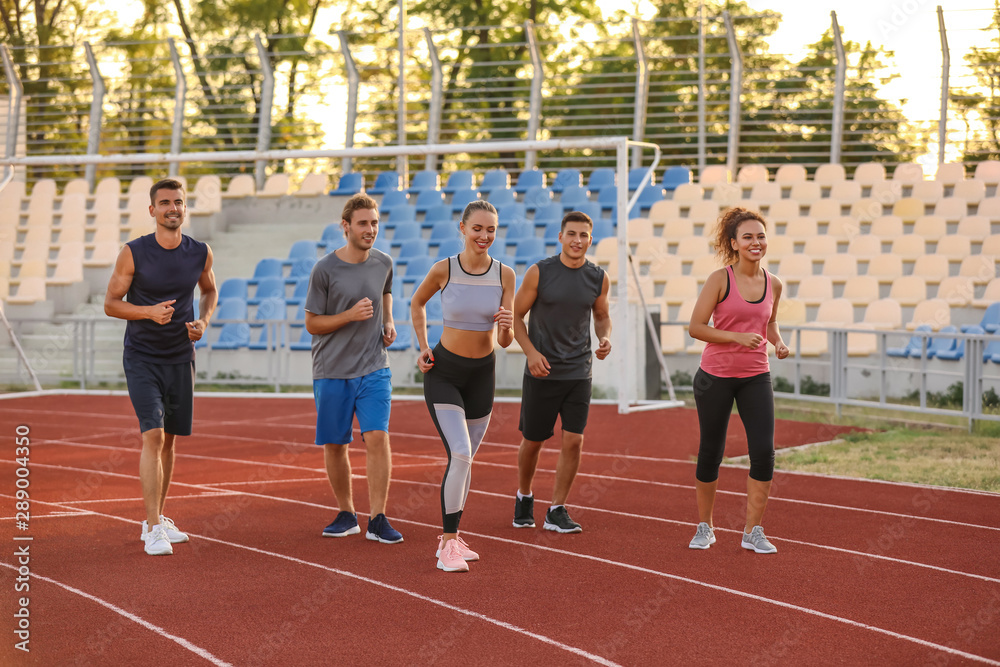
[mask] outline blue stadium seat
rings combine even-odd
[[[284,299],[285,291],[285,282],[284,278],[278,277],[269,277],[259,281],[257,288],[253,297],[247,300],[248,305],[259,305],[264,298],[280,296]]]
[[[610,237],[614,237],[616,232],[614,223],[610,220],[605,220],[591,216],[594,222],[593,231],[592,229],[593,244],[595,245],[602,239]]]
[[[464,237],[458,237],[456,238],[446,239],[440,242],[436,257],[439,259],[458,254],[464,249],[465,244]]]
[[[283,264],[282,260],[275,258],[265,258],[258,261],[252,278],[247,281],[249,285],[255,285],[262,279],[274,277],[282,277],[283,273]]]
[[[387,349],[391,351],[403,351],[407,350],[413,346],[413,335],[412,328],[408,326],[399,327],[398,324],[396,328],[397,335],[395,340]],[[407,314],[407,321],[409,320],[409,316]]]
[[[903,347],[891,347],[887,349],[887,354],[892,357],[898,357],[905,358],[910,357],[917,358],[921,358],[924,342],[924,338],[914,334]],[[915,328],[915,331],[928,333],[932,331],[930,325],[920,325]]]
[[[995,340],[987,343],[984,349],[983,356],[983,362],[991,361],[1000,364],[1000,340]]]
[[[559,233],[561,232],[561,220],[553,220],[546,223],[542,239],[548,242],[557,241]]]
[[[633,191],[637,189],[642,180],[649,171],[651,170],[647,167],[630,168],[628,175],[628,185],[629,191]],[[652,186],[655,182],[655,174],[650,179],[646,186]]]
[[[422,170],[415,174],[407,191],[411,194],[414,194],[429,190],[439,190],[439,176],[437,172],[433,170]]]
[[[664,199],[664,192],[662,188],[658,186],[651,186],[647,185],[639,194],[638,198],[630,212],[630,219],[634,217],[638,217],[645,214],[653,204]],[[638,215],[631,215],[638,212]]]
[[[296,283],[291,297],[287,299],[287,303],[291,305],[295,305],[299,306],[304,305],[308,291],[309,277],[306,276],[299,279]]]
[[[616,187],[607,187],[599,191],[597,202],[602,209],[602,211],[613,209],[617,206],[617,199],[618,195]]]
[[[450,206],[453,213],[461,215],[468,204],[479,199],[478,192],[475,190],[470,189],[468,190],[462,190],[455,192],[452,198]]]
[[[518,223],[512,224],[507,227],[504,239],[504,243],[512,243],[525,238],[532,238],[536,237],[536,223],[529,221],[523,221]]]
[[[441,190],[446,194],[453,194],[458,191],[465,190],[469,190],[473,188],[473,173],[469,170],[457,170],[449,175],[446,185]]]
[[[540,187],[544,188],[546,184],[545,173],[537,169],[532,169],[523,171],[519,174],[516,185],[514,187],[514,191],[519,194],[526,193],[531,187]]]
[[[499,226],[502,228],[514,223],[523,221],[527,219],[525,206],[520,203],[514,203],[502,207],[498,207]]]
[[[410,300],[404,297],[394,295],[392,303],[392,314],[398,330],[400,322],[409,322],[410,318]]]
[[[587,190],[580,186],[569,186],[564,189],[560,197],[559,202],[564,211],[576,210],[581,205],[590,203],[589,194]]]
[[[422,238],[421,233],[421,228],[417,223],[413,223],[401,225],[395,228],[391,242],[391,247],[396,247],[400,246],[406,241]]]
[[[329,250],[339,247],[343,244],[344,240],[343,229],[340,223],[330,223],[325,226],[321,236],[320,242]]]
[[[384,212],[395,207],[409,204],[409,199],[407,193],[401,190],[397,190],[390,190],[385,193],[379,205],[380,211]]]
[[[403,279],[403,283],[417,283],[422,281],[436,260],[424,254],[412,258],[407,262]]]
[[[431,348],[435,347],[440,340],[443,333],[443,325],[432,325],[428,327],[427,339],[428,337],[428,344]],[[416,339],[414,339],[415,346],[416,348]]]
[[[243,322],[239,323],[232,322],[224,324],[218,339],[209,346],[214,350],[233,349],[240,349],[248,346],[250,342],[250,328],[248,324]]]
[[[535,225],[539,226],[543,226],[553,221],[561,221],[563,217],[563,208],[561,204],[556,201],[536,209],[533,220]]]
[[[304,326],[302,325],[298,340],[293,342],[289,346],[290,350],[305,351],[311,350],[312,344],[312,336]]]
[[[616,176],[614,168],[599,168],[592,171],[589,175],[586,188],[591,192],[597,192],[603,189],[616,187]]]
[[[430,235],[428,239],[431,245],[436,245],[443,241],[459,237],[459,224],[451,219],[444,221],[438,221],[434,223],[431,229]]]
[[[246,320],[248,317],[248,311],[247,302],[245,298],[231,296],[224,299],[220,299],[219,303],[210,326],[215,327],[222,327],[224,323],[216,320],[226,321],[231,320]]]
[[[424,190],[419,192],[416,202],[415,209],[417,213],[425,213],[429,208],[443,204],[443,197],[441,192],[436,190]]]
[[[943,352],[949,352],[957,348],[957,338],[944,336],[941,334],[957,333],[959,329],[951,324],[942,328],[937,336],[931,339],[928,349],[928,358],[934,358]]]
[[[957,340],[957,344],[951,349],[946,351],[940,351],[935,354],[936,358],[943,360],[955,361],[960,360],[964,357],[965,347],[965,339]],[[973,334],[977,334],[981,335],[986,333],[984,329],[977,325],[968,325],[961,328],[962,333]]]
[[[495,189],[488,192],[487,200],[498,209],[516,204],[516,194],[514,190],[509,188],[507,189]]]
[[[397,261],[401,263],[406,263],[415,258],[429,257],[429,244],[424,238],[415,238],[405,241],[401,244]]]
[[[557,174],[552,184],[551,188],[553,192],[559,193],[570,187],[580,187],[582,183],[582,176],[579,170],[574,168],[563,168]]]
[[[484,173],[482,181],[479,186],[480,193],[488,193],[496,189],[510,189],[510,175],[505,169],[492,169]]]
[[[527,211],[532,211],[552,203],[552,193],[548,188],[541,186],[537,186],[531,188],[525,192],[523,200]]]
[[[446,204],[442,204],[428,209],[422,224],[426,226],[429,224],[433,226],[439,223],[446,222],[451,223],[453,219],[452,207]]]
[[[285,266],[292,266],[297,260],[306,258],[314,260],[317,259],[319,242],[311,240],[300,240],[293,243],[289,251],[288,257],[283,262]]]
[[[287,315],[286,302],[284,296],[273,296],[262,299],[257,308],[254,317],[254,321],[258,322],[272,320],[283,320],[287,319]]]
[[[296,284],[302,280],[308,281],[310,275],[313,268],[317,261],[316,257],[308,257],[297,260],[292,266],[289,275],[285,280],[286,284]]]
[[[293,317],[293,323],[304,323],[305,315],[305,299],[300,303],[299,303],[297,308]]]
[[[262,350],[284,348],[286,345],[285,333],[286,325],[271,323],[270,325],[259,327],[261,331],[257,341],[248,343],[249,350]]]
[[[681,166],[673,166],[666,169],[664,173],[661,185],[667,192],[672,192],[679,185],[691,182],[691,173],[688,168]]]
[[[373,243],[373,248],[381,251],[387,254],[391,254],[391,243],[389,239],[384,236],[380,234],[376,239],[374,245]]]
[[[247,298],[247,280],[243,278],[227,278],[220,286],[218,292],[218,298],[220,305],[225,299],[234,298],[238,298],[244,300]]]
[[[350,196],[358,193],[364,191],[364,175],[359,172],[349,172],[341,175],[336,189],[329,192],[330,196]]]
[[[397,191],[399,188],[399,176],[397,172],[393,171],[384,171],[377,174],[373,188],[367,189],[367,193],[371,195],[384,195],[391,191]]]
[[[514,255],[516,260],[520,262],[532,257],[545,254],[545,240],[541,238],[523,238],[517,241]]]
[[[1000,302],[993,302],[986,309],[981,320],[980,325],[986,333],[996,333],[1000,326]]]
[[[417,208],[412,205],[400,205],[382,212],[388,218],[380,221],[380,225],[386,229],[390,229],[410,223],[416,224],[417,220]]]

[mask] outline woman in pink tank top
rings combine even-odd
[[[766,224],[758,212],[737,207],[726,210],[720,219],[715,248],[726,267],[713,272],[706,281],[692,313],[688,334],[707,343],[693,383],[700,428],[700,440],[696,476],[696,494],[699,518],[696,534],[688,546],[697,549],[708,549],[715,541],[712,517],[719,474],[732,407],[735,401],[747,434],[750,468],[747,484],[747,512],[741,547],[759,553],[775,553],[776,549],[764,535],[761,522],[769,495],[774,465],[774,405],[766,342],[773,343],[778,360],[786,358],[790,352],[781,337],[775,317],[783,283],[760,265],[767,248]]]

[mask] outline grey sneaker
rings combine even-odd
[[[689,548],[694,549],[707,549],[716,542],[713,529],[707,522],[700,522],[697,527],[696,534],[689,543]]]
[[[752,550],[759,554],[768,553],[777,553],[776,547],[768,541],[764,534],[762,527],[758,525],[752,528],[751,533],[743,533],[742,546],[745,549]]]

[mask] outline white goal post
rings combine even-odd
[[[614,151],[617,177],[617,234],[619,302],[615,330],[622,332],[615,336],[619,342],[613,355],[625,362],[617,364],[617,409],[621,413],[684,405],[675,397],[667,366],[659,349],[659,333],[655,328],[640,290],[636,290],[639,296],[642,315],[637,316],[627,304],[628,284],[630,280],[638,281],[638,272],[632,262],[627,235],[629,211],[650,178],[660,159],[660,148],[655,144],[632,141],[625,137],[583,138],[555,140],[488,142],[476,144],[448,144],[393,146],[341,149],[308,149],[253,151],[212,151],[181,153],[144,153],[101,155],[60,155],[54,156],[0,157],[0,164],[10,167],[52,165],[145,164],[150,165],[189,162],[262,162],[297,159],[384,157],[502,153],[586,150]],[[639,351],[632,341],[645,339],[638,333],[645,327],[654,342],[661,371],[671,400],[642,400],[638,399]],[[632,149],[651,149],[654,155],[645,177],[630,199],[628,181],[630,153]]]

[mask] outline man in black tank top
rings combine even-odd
[[[216,305],[218,296],[212,264],[212,254],[209,246],[180,233],[186,212],[184,186],[177,180],[165,179],[155,183],[150,192],[150,214],[155,220],[155,232],[128,242],[119,255],[106,293],[105,308],[106,315],[126,320],[123,362],[130,398],[139,421],[142,443],[139,472],[146,512],[141,535],[147,555],[172,554],[172,543],[188,542],[188,536],[178,530],[171,520],[162,513],[172,475],[175,437],[190,435],[193,419],[194,343],[203,336]],[[194,289],[197,285],[201,295],[197,319],[194,310]]]
[[[561,417],[563,434],[551,504],[546,514],[543,528],[562,533],[581,533],[582,527],[570,518],[565,504],[579,466],[591,395],[592,354],[603,361],[610,352],[611,321],[608,301],[609,279],[604,270],[587,260],[586,253],[592,242],[593,221],[586,214],[573,211],[564,216],[559,237],[562,248],[560,255],[547,258],[528,268],[514,303],[514,331],[516,340],[526,355],[526,366],[522,389],[520,428],[523,436],[519,451],[519,483],[515,504],[514,527],[534,527],[532,483],[543,442],[553,436],[556,417]],[[591,313],[600,347],[592,353],[590,331]],[[531,315],[527,327],[523,320],[530,310]]]

